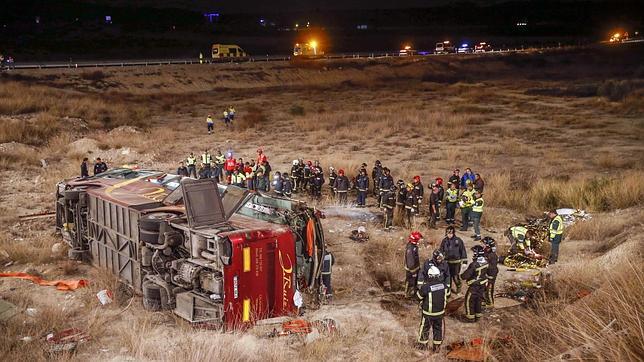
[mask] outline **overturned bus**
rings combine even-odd
[[[170,310],[190,322],[231,329],[242,328],[259,319],[295,314],[301,304],[303,292],[319,298],[321,263],[325,246],[320,213],[299,201],[275,197],[232,186],[223,186],[210,179],[197,180],[150,170],[115,169],[91,178],[66,180],[58,183],[56,193],[56,227],[70,248],[69,258],[86,261],[113,274],[143,296],[143,305],[148,310]]]

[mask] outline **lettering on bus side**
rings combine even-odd
[[[279,260],[282,271],[282,284],[283,288],[282,295],[282,308],[285,309],[288,307],[289,300],[288,295],[288,291],[292,285],[291,277],[293,269],[293,265],[289,255],[286,255],[288,263],[288,267],[285,266],[284,260],[282,256],[281,249],[278,253]]]

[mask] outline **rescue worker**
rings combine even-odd
[[[386,167],[382,169],[382,174],[379,180],[379,185],[378,187],[379,191],[379,195],[380,207],[382,207],[382,197],[384,193],[389,191],[394,183],[393,177],[391,176],[390,171],[390,170]]]
[[[439,217],[440,199],[438,187],[434,186],[432,187],[432,191],[429,197],[429,227],[436,229],[436,223]]]
[[[189,173],[189,177],[197,178],[196,167],[197,160],[193,153],[191,152],[189,156],[187,157],[186,162],[187,168]]]
[[[439,177],[435,179],[435,183],[434,183],[438,189],[438,202],[439,206],[437,216],[437,220],[441,219],[440,218],[440,206],[442,206],[442,203],[445,197],[445,191],[443,187],[443,179]]]
[[[266,187],[265,189],[259,189],[262,191],[266,191],[266,192],[270,191],[270,181],[269,183],[270,178],[270,174],[272,170],[272,168],[270,164],[267,159],[264,159],[260,164],[261,168],[262,166],[264,170],[264,175]]]
[[[436,249],[432,254],[432,258],[425,261],[423,265],[421,274],[419,276],[418,287],[425,283],[425,280],[420,277],[422,276],[426,276],[428,269],[432,266],[438,268],[441,274],[440,278],[444,285],[445,285],[447,298],[451,297],[450,296],[450,284],[451,284],[450,280],[449,267],[448,263],[444,260],[444,256],[440,249]]]
[[[466,189],[468,185],[468,180],[471,185],[475,180],[475,176],[472,172],[470,168],[466,168],[464,173],[462,177],[461,178],[460,184],[462,189]]]
[[[293,185],[288,173],[284,172],[282,176],[283,180],[283,193],[285,197],[291,198],[292,197]]]
[[[262,164],[262,162],[264,162],[268,161],[267,158],[267,157],[264,153],[262,148],[258,148],[256,152],[257,154],[257,158],[256,163],[258,164]]]
[[[234,121],[235,115],[236,112],[234,107],[232,106],[230,106],[228,110],[228,115],[231,122]]]
[[[80,176],[81,178],[85,178],[89,177],[89,172],[88,170],[89,166],[89,162],[87,157],[84,157],[80,166]]]
[[[246,178],[246,187],[251,190],[256,190],[255,177],[255,173],[254,169],[249,162],[245,162],[243,170],[243,172]],[[252,161],[253,163],[254,165],[254,161]]]
[[[305,165],[303,170],[302,187],[302,191],[306,191],[309,185],[311,180],[312,180],[313,170],[312,162],[311,161],[307,161],[306,165]]]
[[[349,180],[345,174],[344,170],[340,169],[338,172],[338,176],[335,181],[334,186],[334,190],[338,196],[338,202],[343,205],[347,203],[347,196],[349,188]]]
[[[396,204],[396,186],[392,185],[389,191],[383,196],[384,200],[383,202],[384,218],[384,227],[385,231],[389,231],[393,226],[394,212],[394,208]]]
[[[94,175],[98,175],[99,174],[107,171],[108,169],[108,167],[106,163],[102,161],[100,157],[97,157],[94,166]]]
[[[226,157],[225,166],[224,164],[226,174],[227,184],[231,184],[231,177],[233,173],[233,172],[236,168],[236,161],[233,157],[232,151],[231,153],[230,151],[226,153]]]
[[[217,154],[215,157],[214,162],[213,174],[212,177],[216,179],[220,183],[221,179],[225,162],[225,158],[222,153],[220,149],[218,149]]]
[[[331,166],[330,168],[329,166],[329,187],[332,193],[333,193],[333,189],[335,181],[336,177],[337,179],[337,174],[335,168]]]
[[[360,167],[359,172],[364,170],[365,173],[367,173],[367,164],[363,162]]]
[[[278,170],[274,175],[273,187],[275,194],[279,196],[283,196],[283,181],[281,173]]]
[[[358,191],[357,194],[357,207],[366,207],[366,199],[369,188],[369,179],[365,171],[367,170],[361,169],[359,174],[356,180],[356,186]]]
[[[462,221],[462,225],[460,231],[467,231],[469,226],[470,218],[471,211],[474,204],[474,193],[472,184],[469,182],[466,187],[467,187],[465,191],[461,194],[461,200],[459,204],[461,209]]]
[[[332,253],[328,249],[328,245],[325,249],[323,258],[322,263],[322,268],[321,272],[322,284],[324,288],[325,294],[325,298],[328,303],[332,303],[333,297],[333,291],[331,283],[332,267],[334,265],[335,259]]]
[[[467,260],[467,255],[463,240],[455,235],[455,228],[451,225],[446,228],[445,238],[441,242],[440,250],[444,255],[449,267],[449,275],[451,276],[450,287],[451,289],[451,282],[455,283],[457,295],[461,290],[461,280],[460,278],[461,264]]]
[[[228,127],[230,125],[230,121],[229,114],[227,110],[224,110],[223,113],[223,120],[226,127]]]
[[[419,333],[418,343],[422,349],[426,349],[429,342],[429,336],[430,328],[432,331],[432,352],[438,352],[443,339],[443,334],[444,314],[447,301],[447,289],[441,279],[441,274],[438,268],[432,265],[425,273],[426,282],[416,291],[416,296],[419,301],[422,312]]]
[[[551,249],[550,253],[549,264],[554,264],[558,261],[558,257],[560,244],[563,238],[564,227],[563,220],[561,216],[557,214],[556,210],[552,209],[549,212],[548,216],[550,220],[549,227],[549,240],[551,244]]]
[[[458,202],[459,196],[459,192],[457,188],[455,183],[449,183],[449,187],[446,192],[446,213],[445,220],[447,224],[451,225],[455,223],[455,213]]]
[[[483,211],[484,203],[481,192],[476,190],[474,193],[474,205],[472,206],[471,217],[472,221],[473,219],[474,233],[473,237],[475,241],[480,241],[481,239],[480,227],[480,223]]]
[[[461,278],[465,280],[468,286],[468,289],[465,296],[465,316],[467,322],[476,322],[482,315],[482,303],[484,299],[486,286],[488,282],[487,275],[488,266],[487,261],[484,256],[484,248],[480,245],[476,245],[471,248],[473,255],[473,260],[468,266],[466,270],[461,274]]]
[[[531,248],[530,233],[526,227],[522,226],[513,226],[506,231],[506,235],[511,244],[510,249],[510,254],[515,254],[519,253],[525,255],[529,255],[534,253]]]
[[[404,226],[405,212],[406,214],[405,205],[407,197],[407,189],[403,180],[397,180],[396,207],[396,215],[395,219],[397,224],[400,226]]]
[[[208,134],[211,134],[214,129],[214,122],[212,117],[209,113],[206,119],[207,125],[207,130]]]
[[[233,173],[231,176],[231,181],[233,185],[240,187],[244,187],[245,178],[244,174],[239,171],[239,169],[234,169]]]
[[[203,64],[204,58],[203,54],[201,51],[199,54],[199,63],[202,64]]]
[[[413,181],[412,183],[413,187],[413,191],[416,195],[418,206],[417,212],[415,213],[420,214],[420,208],[421,208],[424,195],[424,187],[421,181],[421,179],[419,175],[417,175],[413,177]]]
[[[177,170],[177,174],[181,176],[188,177],[189,175],[189,174],[188,170],[184,164],[184,162],[180,162],[179,166]]]
[[[460,184],[460,169],[454,169],[453,171],[453,175],[451,175],[448,179],[448,183],[450,184],[454,184],[458,189],[458,187]]]
[[[377,198],[379,197],[379,189],[378,189],[380,181],[380,177],[382,176],[382,166],[380,161],[376,160],[374,166],[372,170],[372,180],[374,184],[373,187],[373,196]],[[379,205],[379,200],[378,203]]]
[[[499,271],[498,266],[498,262],[499,258],[496,252],[496,245],[495,241],[492,237],[486,236],[482,241],[484,245],[484,256],[488,263],[487,276],[488,282],[487,280],[485,299],[484,306],[488,308],[494,308],[494,292],[495,282]]]
[[[210,178],[211,176],[211,164],[212,158],[208,151],[209,150],[205,150],[203,154],[201,156],[201,164],[202,162],[204,168],[203,171],[203,177],[206,178]]]
[[[405,257],[405,265],[406,277],[405,296],[408,298],[416,294],[416,290],[420,265],[418,249],[418,244],[423,237],[421,233],[417,231],[413,231],[408,238],[408,242],[406,246]]]
[[[474,188],[475,190],[480,192],[483,193],[485,183],[483,179],[481,177],[479,173],[476,173],[475,176],[474,184]]]
[[[312,192],[311,191],[312,195],[315,199],[320,199],[321,197],[321,193],[322,187],[325,181],[323,175],[323,174],[320,169],[316,168],[314,168],[314,174],[313,176],[311,188]]]
[[[300,171],[299,165],[299,161],[297,160],[293,160],[291,170],[291,176],[293,187],[293,192],[298,192],[300,185],[300,181],[301,179],[299,169]]]
[[[416,213],[417,206],[417,200],[416,196],[413,191],[413,185],[409,182],[406,187],[406,193],[407,197],[405,203],[405,221],[408,228],[412,228],[413,226],[414,217]]]
[[[265,190],[266,188],[266,180],[264,176],[264,173],[262,168],[259,168],[257,172],[256,171],[256,176],[255,181],[257,190]]]

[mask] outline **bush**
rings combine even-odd
[[[269,120],[267,116],[262,109],[256,106],[250,106],[245,113],[240,116],[241,117],[236,118],[234,122],[239,129],[243,130],[251,128],[258,128]]]
[[[642,84],[627,80],[615,81],[617,80],[608,80],[598,87],[598,94],[612,101],[620,101],[624,99],[634,91],[637,89],[642,87]]]
[[[306,114],[305,110],[302,106],[298,105],[293,105],[292,107],[291,105],[290,111],[289,111],[291,115],[298,116],[302,116]]]

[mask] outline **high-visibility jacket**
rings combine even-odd
[[[423,314],[430,316],[441,316],[444,314],[447,301],[447,289],[444,283],[442,283],[438,278],[422,285],[417,291],[416,296],[421,303],[420,305]]]
[[[549,226],[550,240],[554,239],[557,235],[562,235],[564,228],[562,216],[558,215],[550,222]]]
[[[208,124],[211,124],[215,122],[213,120],[212,117],[208,116],[206,120]]]
[[[186,163],[188,166],[192,166],[196,164],[196,157],[192,156],[189,156],[187,159]]]
[[[228,118],[228,112],[226,111],[223,112],[223,117],[226,118]]]
[[[245,175],[241,173],[239,173],[231,175],[231,182],[234,184],[243,184],[243,183],[246,179]]]
[[[461,196],[463,203],[463,208],[468,208],[473,206],[474,204],[474,197],[473,195],[474,191],[472,190],[464,190]]]
[[[480,198],[476,199],[472,209],[473,212],[482,213],[483,211],[484,202],[483,198]]]
[[[458,189],[447,189],[446,194],[447,192],[447,196],[446,198],[447,202],[454,203],[456,203],[458,200],[458,193],[459,193]]]
[[[212,159],[210,154],[209,153],[205,153],[201,155],[201,160],[204,165],[210,165]]]
[[[220,165],[224,165],[225,161],[225,157],[223,155],[219,155],[215,157],[215,162],[218,166]]]

